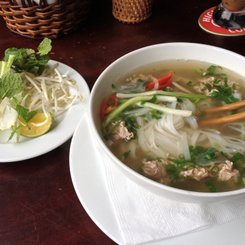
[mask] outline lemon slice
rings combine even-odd
[[[23,136],[30,137],[37,137],[42,135],[49,131],[50,128],[52,124],[52,117],[50,113],[46,114],[39,112],[33,116],[28,122],[24,122],[23,118],[19,120],[21,125],[18,130],[19,134]]]

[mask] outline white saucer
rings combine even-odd
[[[8,162],[19,161],[36,157],[52,150],[59,146],[65,142],[71,137],[75,130],[81,118],[85,115],[89,98],[90,92],[87,84],[83,77],[76,71],[72,68],[62,63],[52,60],[48,62],[51,65],[58,64],[57,69],[63,74],[68,72],[70,78],[71,78],[76,82],[80,92],[83,97],[83,101],[74,105],[66,112],[57,118],[56,119],[57,125],[51,130],[48,133],[36,138],[30,138],[22,137],[19,143],[10,143],[7,139],[9,138],[10,132],[5,136],[6,140],[0,141],[0,162]]]
[[[88,124],[87,117],[83,117],[73,136],[70,151],[70,169],[72,181],[79,200],[90,217],[101,230],[116,243],[122,244],[122,237],[110,202],[104,177],[103,161],[101,159],[97,145],[93,140],[90,133]],[[213,227],[201,231],[195,232],[169,239],[148,243],[148,245],[171,245],[188,244],[209,245],[217,244],[228,245],[232,244],[239,245],[243,245],[245,240],[245,234],[244,230],[245,224],[245,217],[225,224],[213,226]],[[119,174],[117,171],[115,174]]]

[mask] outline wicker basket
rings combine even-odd
[[[29,0],[0,0],[0,14],[6,22],[6,26],[12,31],[26,37],[35,38],[44,38],[42,37],[56,38],[65,34],[67,34],[76,29],[81,23],[86,21],[88,17],[90,6],[90,0],[58,0],[52,4],[48,4],[46,0],[40,0],[40,3],[38,5],[35,1]]]
[[[150,16],[152,12],[152,0],[112,0],[112,12],[114,17],[120,21],[126,23],[138,23],[150,17]]]

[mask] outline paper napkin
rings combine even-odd
[[[169,238],[207,228],[215,224],[225,223],[242,216],[245,215],[245,197],[240,197],[233,200],[207,204],[189,203],[185,203],[163,198],[144,189],[127,178],[116,168],[109,158],[104,156],[103,161],[105,168],[105,174],[108,191],[118,224],[125,244],[137,244]]]

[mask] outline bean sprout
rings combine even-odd
[[[39,76],[35,76],[29,73],[25,72],[21,75],[23,79],[25,92],[26,93],[21,102],[21,105],[27,108],[31,111],[35,110],[40,111],[46,114],[51,113],[55,117],[56,117],[68,110],[68,109],[78,101],[82,101],[82,97],[79,92],[79,89],[75,81],[70,78],[67,73],[62,75],[55,66],[51,68],[47,68],[43,74]]]

